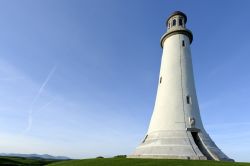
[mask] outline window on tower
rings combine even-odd
[[[160,77],[160,85],[162,81],[162,77]]]
[[[182,26],[183,24],[181,17],[179,20],[179,25]]]
[[[190,96],[186,96],[187,104],[191,104],[191,97]]]
[[[185,42],[186,41],[182,40],[182,46],[185,47]]]
[[[173,22],[173,26],[177,25],[176,24],[176,20],[174,18]]]

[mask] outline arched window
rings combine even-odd
[[[173,22],[173,26],[177,25],[176,24],[176,20],[174,18]]]
[[[182,26],[183,24],[182,19],[179,19],[179,25]]]

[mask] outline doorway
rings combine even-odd
[[[208,160],[213,160],[212,156],[211,156],[207,150],[202,143],[198,134],[198,132],[191,132],[193,139],[198,148],[204,156],[206,156]]]

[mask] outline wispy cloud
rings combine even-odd
[[[24,129],[24,133],[28,132],[32,128],[33,120],[33,114],[35,110],[34,111],[34,107],[37,101],[43,92],[46,86],[51,78],[55,72],[57,68],[55,65],[50,71],[47,76],[45,80],[40,87],[36,95],[33,99],[30,105],[30,108],[28,118],[28,124],[25,130]],[[52,103],[52,101],[49,101],[49,102],[43,105],[39,110],[43,109],[48,106],[48,105]]]

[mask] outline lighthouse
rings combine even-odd
[[[204,129],[201,118],[196,92],[193,72],[191,52],[190,46],[193,40],[193,35],[191,31],[186,28],[187,17],[183,12],[177,11],[170,15],[166,22],[167,28],[167,32],[162,36],[160,43],[163,50],[162,55],[158,86],[154,109],[147,133],[142,140],[140,144],[129,158],[154,158],[177,159],[210,160],[227,161],[233,161],[219,149]]]

